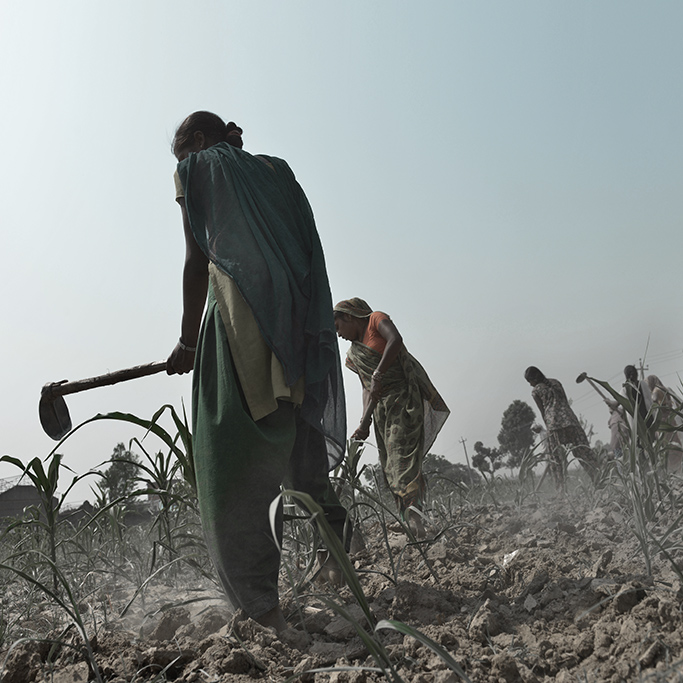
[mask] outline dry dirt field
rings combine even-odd
[[[455,515],[453,524],[422,544],[424,555],[399,532],[384,532],[377,524],[364,529],[365,548],[351,555],[375,619],[398,620],[416,629],[446,650],[468,678],[453,671],[442,657],[414,637],[387,629],[377,634],[396,670],[383,674],[351,623],[324,601],[333,599],[371,631],[348,588],[337,593],[328,586],[309,586],[296,601],[287,596],[282,603],[291,627],[281,638],[238,614],[230,616],[220,602],[176,606],[144,624],[112,621],[91,640],[102,680],[123,683],[170,680],[182,683],[269,681],[404,681],[415,683],[540,681],[683,681],[683,588],[668,559],[655,556],[651,576],[646,576],[643,556],[617,505],[583,501],[576,493],[542,503],[528,501],[518,506],[489,504],[466,508]],[[76,634],[67,636],[76,647],[52,651],[49,642],[26,642],[0,654],[6,662],[2,683],[21,683],[47,680],[63,683],[94,680]]]

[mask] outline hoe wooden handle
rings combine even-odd
[[[87,390],[93,388],[110,385],[129,380],[158,373],[166,369],[166,360],[136,366],[116,371],[93,377],[70,382],[66,380],[59,382],[45,384],[41,392],[41,396],[48,398],[56,396],[61,396]]]

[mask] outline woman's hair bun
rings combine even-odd
[[[242,149],[242,129],[233,122],[226,123],[216,114],[206,111],[196,111],[188,116],[181,124],[176,131],[172,146],[173,153],[192,143],[194,134],[200,130],[211,144],[225,141],[238,148]]]
[[[226,141],[231,145],[237,147],[241,149],[243,146],[242,135],[243,131],[241,127],[237,126],[234,122],[231,121],[226,124]]]

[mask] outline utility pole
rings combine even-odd
[[[645,378],[645,371],[649,369],[649,366],[644,365],[643,360],[641,357],[639,360],[639,371],[640,379],[642,382]]]
[[[473,487],[472,469],[471,469],[470,465],[469,458],[465,444],[466,443],[466,439],[462,437],[460,439],[460,443],[462,444],[464,451],[466,459],[468,470],[470,481],[470,486]]]

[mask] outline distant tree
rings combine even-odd
[[[480,475],[465,465],[451,462],[443,456],[431,453],[429,453],[425,456],[422,467],[422,470],[428,482],[429,488],[433,493],[438,489],[445,487],[447,488],[449,482],[454,484],[463,483],[469,486],[477,485],[481,483]]]
[[[136,454],[126,448],[122,442],[115,447],[110,461],[111,465],[104,470],[102,479],[98,484],[99,489],[109,502],[131,493],[137,488],[138,482],[137,478],[140,471],[137,464],[141,462]]]
[[[485,447],[481,441],[477,441],[474,445],[474,449],[475,453],[472,459],[472,465],[483,474],[488,473],[492,473],[503,466],[501,453],[498,449]]]
[[[525,453],[533,447],[535,437],[532,427],[536,418],[534,410],[526,403],[520,400],[514,400],[504,412],[501,422],[501,429],[498,435],[501,453],[508,456],[505,465],[511,469],[519,466]]]

